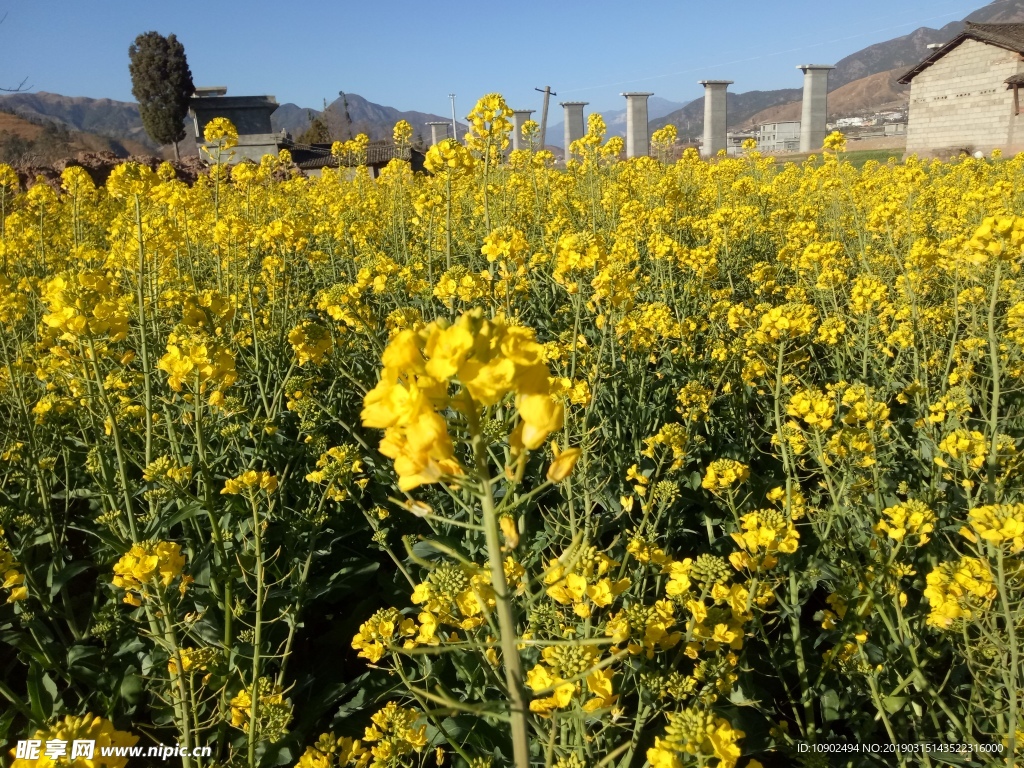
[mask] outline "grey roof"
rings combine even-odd
[[[977,40],[990,43],[1019,53],[1024,53],[1024,23],[994,23],[988,24],[967,22],[965,33]]]
[[[190,108],[198,107],[206,109],[271,108],[270,112],[276,111],[279,105],[274,95],[236,96],[193,95],[190,99]]]
[[[288,149],[292,154],[294,163],[301,169],[313,169],[339,166],[352,167],[358,164],[353,159],[343,158],[339,164],[339,158],[332,156],[329,145],[310,145],[292,144]],[[366,166],[385,165],[391,160],[396,158],[411,161],[412,153],[408,146],[401,150],[393,144],[369,144],[366,149]]]
[[[981,23],[965,22],[965,28],[961,33],[939,48],[933,51],[930,56],[900,77],[898,83],[909,84],[914,77],[966,40],[971,39],[1019,53],[1024,55],[1024,23]]]

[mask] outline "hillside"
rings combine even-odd
[[[838,61],[829,76],[830,98],[829,111],[831,116],[852,115],[882,110],[889,106],[905,105],[909,91],[894,82],[895,78],[928,56],[928,44],[947,42],[963,30],[965,21],[985,23],[1024,22],[1024,0],[996,0],[958,21],[945,25],[940,29],[922,27],[908,34],[869,46]],[[799,100],[803,97],[801,88],[767,91],[753,91],[728,94],[729,129],[741,130],[756,123],[799,118]],[[670,122],[680,128],[680,136],[697,137],[703,132],[703,98],[699,98],[664,118],[650,122],[652,131]]]
[[[964,22],[995,23],[1024,22],[1024,0],[997,0],[967,15],[963,20],[950,23],[939,29],[922,27],[904,36],[869,46],[837,62],[836,68],[830,75],[830,87],[837,88],[867,76],[894,69],[908,69],[928,56],[927,44],[944,43],[956,36],[964,29]]]
[[[148,154],[152,151],[148,146],[131,139],[119,140],[93,133],[71,130],[63,125],[47,119],[32,119],[6,112],[0,111],[0,162],[15,163],[44,163],[83,152],[111,152],[121,157]]]
[[[110,137],[120,141],[129,140],[145,147],[151,152],[157,148],[143,130],[137,103],[122,102],[104,98],[73,97],[41,91],[33,93],[19,93],[0,96],[0,108],[30,119],[54,122],[70,130]]]
[[[842,116],[856,116],[890,109],[895,110],[907,107],[909,95],[909,86],[899,84],[897,80],[905,71],[903,67],[868,76],[839,87],[830,93],[828,105],[830,120]],[[801,120],[801,101],[794,101],[778,106],[772,107],[757,113],[749,118],[739,127],[743,130],[764,123]]]
[[[908,91],[896,83],[894,78],[927,56],[927,44],[948,41],[963,29],[964,21],[985,22],[1024,22],[1024,0],[996,0],[960,20],[936,29],[922,27],[908,34],[869,46],[838,61],[830,76],[830,116],[848,116],[905,105]],[[98,137],[76,139],[81,142],[101,142],[104,138],[125,152],[153,152],[157,149],[144,133],[136,103],[37,92],[0,95],[0,110],[12,112],[31,121],[47,121],[69,131]],[[413,126],[414,138],[429,141],[428,121],[449,121],[447,116],[398,109],[375,103],[357,94],[347,94],[327,106],[327,123],[333,133],[344,139],[364,131],[373,139],[389,139],[395,122],[404,118]],[[802,88],[728,93],[729,128],[744,129],[755,123],[798,118]],[[703,131],[703,97],[683,105],[655,96],[649,101],[651,131],[670,123],[676,125],[683,139],[699,138]],[[310,125],[310,116],[321,112],[285,102],[271,117],[274,130],[287,130],[294,138]],[[554,104],[549,117],[548,144],[561,145],[563,132],[560,109]],[[625,109],[604,112],[609,135],[623,135],[625,130]],[[182,153],[194,152],[194,143],[187,139],[181,145]],[[794,71],[794,84],[799,83],[799,73]],[[468,105],[460,104],[460,112],[464,112]],[[460,123],[460,135],[467,129]]]
[[[71,97],[45,92],[0,95],[0,110],[14,113],[34,123],[50,123],[70,131],[110,139],[109,148],[119,154],[136,153],[152,153],[158,149],[144,132],[137,104],[106,99],[94,99],[86,97]],[[448,121],[446,117],[414,111],[404,111],[374,103],[356,94],[347,94],[344,100],[340,98],[328,106],[329,126],[342,138],[348,138],[362,132],[374,139],[390,139],[395,122],[405,118],[413,127],[415,136],[429,141],[430,131],[426,123],[433,121]],[[310,125],[310,114],[319,115],[320,111],[307,109],[291,103],[284,103],[272,115],[272,125],[275,131],[286,130],[294,137],[300,134]],[[180,143],[181,154],[194,154],[196,150],[190,136]],[[80,142],[102,144],[98,139],[84,139]],[[459,123],[460,133],[466,130],[465,124]]]
[[[751,91],[738,93],[728,92],[727,97],[727,111],[730,128],[738,127],[748,122],[754,115],[770,108],[786,104],[800,99],[802,95],[802,88],[791,88],[768,91]],[[700,98],[691,102],[682,108],[662,118],[651,121],[649,130],[653,131],[668,124],[674,124],[679,130],[680,138],[689,139],[700,137],[703,131],[704,99]]]

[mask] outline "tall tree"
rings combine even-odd
[[[139,104],[143,126],[151,139],[161,145],[173,144],[175,159],[179,159],[178,142],[185,137],[184,121],[194,89],[192,77],[183,47],[174,34],[164,37],[154,30],[138,36],[129,49],[130,64],[129,69],[133,85],[132,92]]]

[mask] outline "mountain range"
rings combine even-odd
[[[415,111],[403,111],[371,102],[358,94],[344,93],[326,107],[326,122],[333,135],[346,139],[363,132],[371,139],[391,139],[394,125],[400,120],[406,120],[413,127],[413,141],[419,139],[428,144],[431,134],[428,122],[444,122],[451,125],[451,118]],[[308,128],[313,117],[321,116],[325,111],[304,108],[292,103],[281,104],[271,116],[271,124],[275,131],[285,130],[295,138]],[[465,123],[457,122],[460,135],[468,129]]]
[[[963,30],[966,22],[987,23],[1024,22],[1024,0],[995,0],[958,21],[952,22],[939,29],[921,27],[906,35],[871,45],[838,61],[829,76],[829,117],[848,116],[876,111],[895,106],[905,107],[909,100],[909,87],[895,83],[896,78],[929,55],[928,44],[947,42]],[[729,129],[742,130],[763,122],[774,122],[778,119],[799,119],[802,87],[778,90],[729,93],[727,99]],[[670,123],[676,125],[683,137],[696,137],[702,134],[704,101],[701,97],[659,119],[651,120],[651,131]]]
[[[907,106],[910,88],[896,83],[898,76],[928,55],[928,44],[946,42],[963,30],[965,21],[985,23],[1024,22],[1024,0],[995,0],[965,17],[935,30],[924,26],[908,34],[867,47],[837,62],[830,76],[829,117],[848,116]],[[79,145],[96,146],[107,143],[113,151],[124,154],[159,150],[144,132],[136,103],[37,92],[0,95],[0,112],[18,116],[35,125],[48,122],[74,134]],[[374,139],[389,139],[395,122],[404,118],[413,126],[414,137],[429,143],[429,122],[451,122],[449,117],[379,105],[355,93],[342,94],[327,107],[323,118],[333,135],[343,138],[362,132]],[[729,129],[742,130],[761,122],[799,119],[801,87],[728,93]],[[654,96],[649,101],[650,130],[674,123],[683,138],[699,137],[703,130],[703,97],[685,104]],[[285,102],[271,115],[274,131],[285,130],[297,138],[322,111]],[[625,134],[625,109],[603,112],[609,135]],[[548,146],[561,147],[563,127],[561,121],[548,125]],[[12,131],[12,120],[0,124],[0,141]],[[189,138],[181,144],[183,153],[194,153],[194,143]],[[459,123],[459,135],[467,128]]]

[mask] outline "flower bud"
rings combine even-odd
[[[581,453],[581,449],[577,448],[571,448],[561,451],[556,444],[552,444],[552,449],[555,457],[548,469],[547,474],[547,478],[550,482],[555,483],[561,482],[572,472]]]

